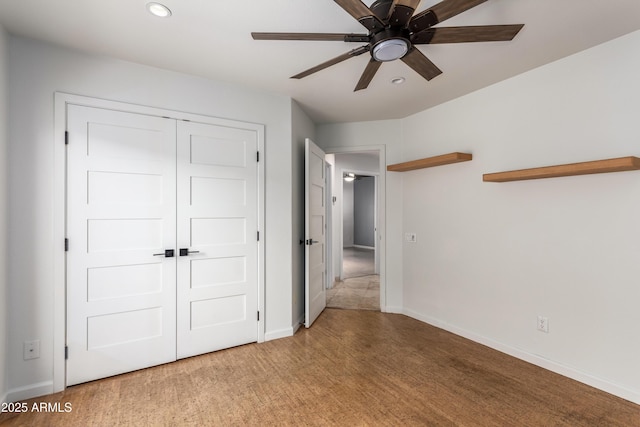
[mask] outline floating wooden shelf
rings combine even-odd
[[[488,182],[507,182],[511,181],[535,179],[580,175],[613,172],[640,170],[640,158],[631,156],[625,157],[577,163],[526,169],[495,173],[483,174],[483,181]]]
[[[472,154],[455,152],[451,153],[407,162],[390,165],[387,166],[387,171],[402,172],[425,168],[461,162],[472,160]]]

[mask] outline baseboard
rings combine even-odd
[[[305,313],[301,314],[292,328],[292,335],[293,335],[304,325],[305,319]]]
[[[637,404],[640,404],[640,391],[632,390],[627,388],[593,376],[576,369],[531,353],[525,351],[493,340],[483,336],[455,326],[440,320],[405,308],[402,313],[415,319],[463,337],[519,359],[572,379]]]
[[[286,328],[278,330],[267,332],[265,334],[265,342],[273,340],[292,336],[295,332],[293,327],[288,327],[290,328]]]
[[[46,395],[53,394],[53,381],[46,381],[21,387],[9,390],[2,401],[9,402],[13,402],[20,401]]]
[[[390,306],[385,306],[385,307],[381,309],[381,311],[386,313],[401,314],[406,314],[403,308],[402,307]],[[412,317],[414,316],[409,316]]]

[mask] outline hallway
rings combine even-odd
[[[344,248],[343,253],[343,266],[344,280],[334,282],[333,288],[327,290],[327,307],[334,308],[380,311],[380,294],[379,275],[374,274],[375,270],[374,251],[365,249],[355,248]]]

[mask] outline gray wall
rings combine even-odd
[[[7,390],[6,373],[7,375],[7,365],[6,361],[7,347],[6,339],[7,335],[7,268],[6,261],[7,255],[6,251],[7,233],[7,207],[8,203],[7,194],[7,123],[6,98],[7,74],[6,61],[7,63],[6,44],[7,36],[1,25],[0,28],[0,402],[4,402]]]
[[[354,181],[354,195],[353,199],[354,203],[353,212],[354,234],[354,245],[361,246],[374,247],[375,243],[375,178],[371,176],[364,176]]]

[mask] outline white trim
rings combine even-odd
[[[430,317],[409,309],[404,309],[403,314],[423,322],[463,337],[519,359],[580,382],[640,405],[640,393],[635,391],[600,378],[595,377],[570,366],[565,365],[543,357],[502,343],[447,323],[436,318]]]
[[[13,389],[8,391],[3,400],[3,402],[14,402],[29,399],[35,397],[47,395],[53,393],[53,381],[46,381]]]
[[[387,313],[400,314],[405,314],[404,309],[403,307],[395,306],[386,306],[385,308],[380,311]]]
[[[295,332],[300,328],[300,324],[298,324],[294,327],[290,327],[268,332],[265,335],[265,341],[269,341],[284,338],[293,336]],[[304,323],[304,320],[301,322]]]
[[[266,188],[265,169],[266,156],[265,143],[265,132],[264,125],[257,125],[259,158],[258,165],[258,182],[257,186],[258,196],[257,216],[259,233],[260,237],[258,243],[258,309],[260,314],[258,324],[258,338],[257,342],[261,343],[265,341],[266,318],[265,305],[265,295],[266,289],[265,276],[265,238],[266,234],[265,217],[265,192]]]
[[[326,154],[335,154],[354,153],[369,152],[374,151],[378,153],[379,163],[378,168],[378,172],[363,171],[359,172],[364,175],[373,176],[377,176],[377,209],[378,239],[376,244],[379,244],[380,260],[380,269],[379,273],[380,279],[380,307],[382,312],[388,312],[389,307],[386,307],[386,265],[387,261],[386,250],[386,145],[370,145],[368,146],[340,147],[328,147],[324,149]],[[342,245],[338,245],[340,258],[342,258]],[[342,269],[339,267],[339,277],[342,277]],[[338,222],[342,225],[342,220]],[[342,229],[339,234],[342,235]],[[343,174],[341,169],[340,174]]]
[[[258,227],[261,232],[258,244],[258,309],[261,315],[258,324],[257,342],[265,341],[265,270],[265,166],[265,130],[262,124],[232,120],[152,107],[57,92],[54,95],[54,176],[52,181],[53,189],[53,262],[54,309],[53,336],[53,381],[48,391],[41,394],[53,393],[65,390],[66,367],[64,355],[64,348],[66,344],[66,257],[63,246],[66,233],[66,147],[64,143],[67,119],[66,112],[69,104],[155,116],[226,126],[237,127],[240,123],[248,129],[256,131],[258,135],[258,149],[260,153],[260,162],[258,162]],[[40,385],[24,387],[29,390]],[[29,398],[35,395],[24,395]]]
[[[333,183],[334,165],[326,161],[326,154],[325,157],[325,239],[325,263],[326,267],[325,282],[325,289],[327,290],[333,288],[334,282],[332,278],[334,273],[333,252],[333,217],[332,213],[333,207],[333,199],[334,189]]]
[[[375,247],[360,245],[355,245],[355,244],[351,247],[367,250],[375,250]]]
[[[53,189],[53,241],[51,245],[53,249],[53,277],[54,293],[53,308],[54,312],[53,321],[53,392],[64,391],[66,383],[66,367],[64,350],[66,345],[66,254],[63,247],[66,234],[66,147],[65,142],[66,120],[66,106],[68,98],[56,92],[54,100],[54,176],[52,181]]]
[[[305,317],[304,314],[300,316],[299,317],[294,325],[293,324],[292,331],[292,335],[294,335],[304,324]]]

